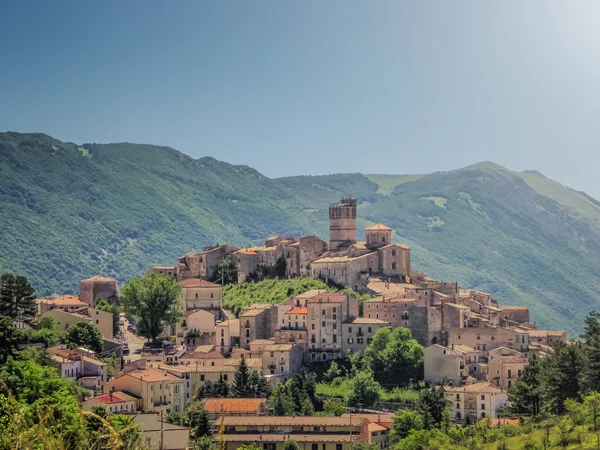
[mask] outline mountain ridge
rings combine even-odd
[[[123,280],[143,273],[152,264],[167,264],[193,249],[224,241],[240,246],[257,243],[274,234],[315,234],[328,240],[328,206],[346,195],[359,198],[358,219],[359,239],[363,228],[377,221],[395,228],[394,240],[412,246],[413,266],[436,278],[459,282],[460,286],[492,292],[502,304],[527,304],[538,324],[580,333],[586,312],[599,306],[600,277],[593,268],[600,266],[600,203],[586,194],[567,188],[535,171],[515,172],[487,161],[451,171],[415,175],[365,174],[358,173],[268,178],[252,167],[221,162],[211,156],[195,159],[169,147],[135,144],[86,144],[64,143],[44,134],[0,133],[0,236],[4,249],[0,256],[0,270],[28,274],[40,294],[77,292],[79,279],[100,274]]]

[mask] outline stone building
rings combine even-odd
[[[99,276],[97,276],[80,281],[80,300],[93,308],[99,300],[105,300],[112,304],[118,304],[118,288],[117,281],[113,279]]]
[[[357,200],[353,198],[343,198],[337,204],[329,206],[330,232],[330,251],[336,251],[341,247],[346,247],[357,242],[356,223]]]
[[[268,305],[265,307],[257,307],[258,305],[253,306],[255,307],[248,308],[239,316],[240,336],[240,344],[242,348],[248,349],[251,342],[260,339],[266,339],[272,337],[273,328],[272,325],[272,308]]]
[[[239,248],[226,244],[207,247],[203,248],[203,251],[199,253],[192,252],[179,258],[177,262],[177,276],[178,280],[190,278],[199,278],[207,280],[213,279],[222,260],[227,258]]]
[[[497,418],[501,408],[508,402],[507,392],[488,382],[482,382],[465,385],[460,387],[456,386],[448,386],[444,387],[447,397],[450,402],[450,407],[452,418],[459,420],[464,420],[467,416],[471,416],[476,419],[487,418]]]
[[[363,352],[372,341],[374,334],[381,328],[390,327],[390,323],[382,320],[356,317],[350,317],[342,323],[342,353],[343,357],[347,357],[351,353]]]
[[[356,299],[343,294],[336,294],[325,292],[311,298],[306,301],[307,313],[307,323],[309,339],[309,361],[323,361],[342,358],[342,323],[351,317],[358,317],[359,307]]]
[[[219,318],[221,317],[222,285],[196,278],[188,278],[180,281],[181,291],[181,302],[180,306],[182,310],[201,309],[209,310]]]
[[[488,381],[494,384],[504,390],[510,389],[526,365],[527,365],[528,359],[521,356],[509,355],[511,356],[497,356],[489,361]]]

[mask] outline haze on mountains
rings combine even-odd
[[[487,162],[452,171],[420,175],[382,175],[342,174],[269,179],[248,166],[236,166],[208,157],[195,160],[171,148],[133,144],[75,144],[62,142],[42,134],[0,133],[0,270],[28,275],[41,296],[56,293],[77,293],[80,279],[99,274],[123,280],[142,274],[153,264],[173,264],[176,257],[207,245],[227,242],[239,246],[257,243],[274,234],[297,235],[314,234],[328,240],[328,205],[347,195],[359,198],[358,231],[378,220],[395,229],[394,240],[411,246],[413,266],[434,278],[458,282],[462,287],[491,292],[503,304],[527,304],[539,326],[567,329],[571,336],[582,331],[585,314],[599,308],[600,274],[600,203],[583,193],[574,191],[534,171],[518,173]]]

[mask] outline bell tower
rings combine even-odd
[[[354,198],[343,198],[336,204],[329,207],[330,229],[330,250],[334,251],[342,247],[356,243],[357,239],[356,222],[356,214],[357,200]]]

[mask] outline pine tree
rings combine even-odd
[[[586,324],[584,332],[582,336],[584,343],[584,350],[588,359],[585,375],[586,388],[590,391],[600,391],[600,313],[594,311],[587,315],[585,322]]]
[[[37,313],[37,306],[35,302],[35,291],[30,284],[27,278],[23,276],[8,274],[4,274],[0,276],[0,315],[9,317],[14,320],[18,320],[27,321],[33,319]]]
[[[234,380],[231,390],[233,397],[241,398],[245,398],[251,396],[250,376],[251,376],[248,366],[244,358],[242,358],[239,364],[235,373]]]
[[[530,414],[535,417],[541,412],[542,394],[542,369],[540,359],[534,354],[533,354],[515,383],[509,391],[508,394],[513,409],[518,413],[525,413]]]
[[[583,375],[585,364],[585,357],[580,343],[574,343],[567,345],[560,341],[555,347],[554,351],[544,359],[543,363],[544,367],[544,384],[545,400],[550,411],[556,414],[561,414],[565,412],[564,402],[568,399],[581,400],[583,392]]]

